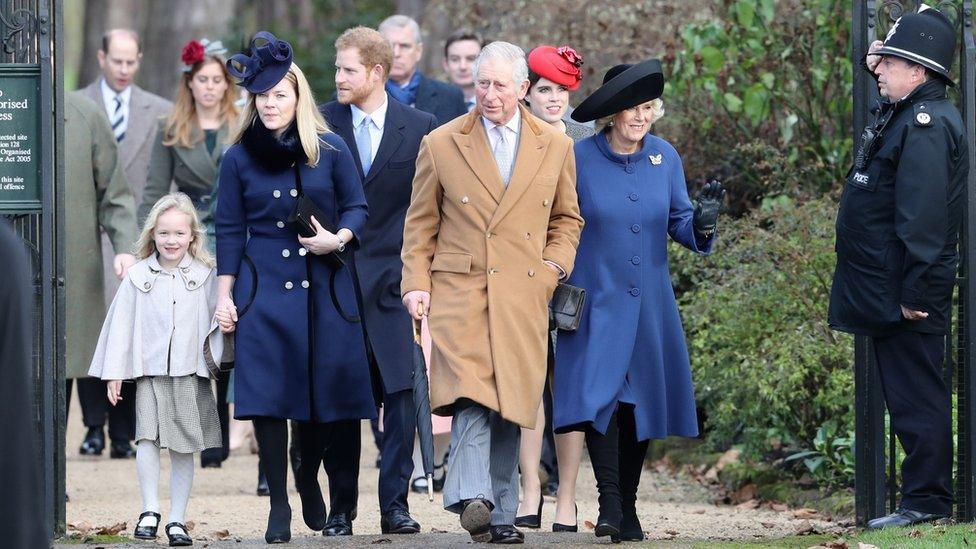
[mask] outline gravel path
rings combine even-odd
[[[682,541],[775,538],[793,535],[813,525],[817,529],[830,528],[830,523],[797,519],[789,512],[712,505],[707,490],[693,481],[645,469],[642,477],[638,506],[640,518],[650,540],[673,540],[668,546],[682,546]],[[255,495],[257,457],[246,451],[235,451],[220,469],[197,469],[187,517],[194,525],[191,533],[198,545],[247,547],[262,545],[269,500]],[[67,440],[67,488],[70,499],[67,505],[68,533],[110,526],[122,522],[128,524],[123,532],[130,535],[141,506],[134,460],[109,460],[107,450],[101,457],[91,458],[77,455],[77,449],[84,435],[77,403],[73,405]],[[413,517],[421,523],[423,534],[418,536],[381,536],[376,492],[378,472],[374,465],[376,454],[368,424],[363,422],[363,453],[361,462],[359,514],[354,524],[355,537],[339,541],[327,540],[306,527],[301,519],[300,502],[289,475],[289,495],[293,511],[292,533],[294,546],[319,546],[328,541],[344,545],[367,545],[392,542],[407,547],[452,546],[469,542],[455,516],[442,510],[439,494],[429,503],[425,495],[411,493],[409,501]],[[598,510],[592,467],[586,461],[581,468],[578,495],[580,534],[550,534],[555,504],[553,499],[546,498],[541,534],[527,530],[527,543],[585,545],[596,541],[584,521],[595,522]],[[169,458],[163,451],[160,493],[164,525],[167,520],[169,472]],[[323,492],[326,483],[322,472]]]

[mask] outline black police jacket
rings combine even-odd
[[[865,131],[864,142],[846,181],[836,223],[836,266],[829,305],[829,324],[833,329],[868,336],[884,336],[904,331],[943,334],[947,332],[951,297],[958,262],[957,241],[964,208],[966,183],[969,170],[968,149],[962,117],[947,97],[944,81],[931,79],[897,102],[879,101],[875,122]],[[900,306],[929,313],[928,319],[912,321],[905,320]]]

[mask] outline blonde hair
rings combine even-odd
[[[651,119],[648,125],[653,125],[664,116],[665,112],[662,99],[657,98],[650,101],[651,113]],[[605,131],[609,129],[610,123],[618,113],[615,113],[609,116],[600,118],[595,122],[595,126],[601,131]]]
[[[154,239],[154,233],[160,216],[167,211],[174,209],[189,215],[192,237],[187,253],[212,268],[215,262],[205,246],[206,232],[200,221],[193,203],[187,195],[181,192],[175,192],[161,197],[152,207],[146,219],[141,233],[136,243],[135,254],[138,260],[146,259],[157,252]]]
[[[190,83],[197,73],[205,66],[213,62],[220,66],[227,86],[220,103],[219,118],[222,126],[233,128],[238,116],[238,110],[235,104],[237,97],[236,88],[221,56],[209,56],[194,65],[190,71],[182,73],[177,92],[177,98],[173,110],[166,120],[163,130],[163,145],[168,146],[177,145],[186,148],[191,148],[203,139],[203,133],[197,119],[196,103],[190,89]]]
[[[320,136],[331,132],[321,114],[318,110],[308,81],[297,64],[293,63],[283,79],[291,83],[296,92],[297,100],[295,119],[297,123],[298,135],[307,158],[307,165],[314,168],[319,161],[321,140]],[[238,126],[231,140],[234,143],[240,143],[246,133],[254,123],[260,123],[255,102],[256,94],[249,94],[248,99],[241,113]]]

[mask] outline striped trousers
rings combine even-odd
[[[464,404],[458,403],[452,422],[451,454],[443,492],[444,508],[449,511],[459,513],[463,510],[463,501],[477,497],[484,497],[494,505],[491,517],[491,525],[513,525],[519,502],[518,461],[520,430],[518,425],[502,418],[498,413],[475,403],[468,402]]]

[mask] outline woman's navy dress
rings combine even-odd
[[[638,441],[671,435],[696,436],[698,432],[694,393],[687,350],[668,269],[668,236],[695,252],[708,253],[712,240],[697,241],[693,229],[693,208],[689,199],[680,158],[672,146],[658,137],[647,135],[640,151],[629,155],[617,155],[611,149],[603,132],[579,142],[575,147],[580,208],[585,223],[570,284],[584,288],[587,293],[579,330],[559,333],[554,372],[554,429],[559,430],[590,424],[603,434],[618,403],[634,404]]]
[[[218,275],[236,275],[233,297],[239,313],[246,310],[239,320],[235,334],[235,416],[240,419],[259,416],[321,422],[374,417],[376,411],[361,324],[345,321],[333,305],[329,287],[331,269],[322,258],[306,251],[299,245],[297,233],[288,219],[298,200],[294,169],[268,170],[239,143],[226,152],[221,163],[219,197],[216,213]],[[302,189],[326,214],[332,213],[335,225],[360,235],[367,217],[365,196],[352,155],[341,137],[330,133],[322,136],[320,159],[315,168],[300,164]],[[341,268],[335,277],[336,295],[346,314],[359,314],[349,269]]]

